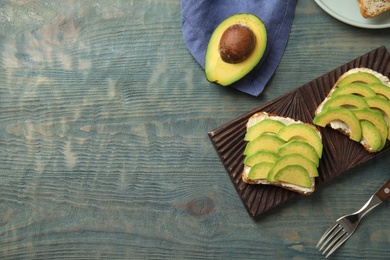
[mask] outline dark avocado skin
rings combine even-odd
[[[241,13],[230,16],[219,24],[214,31],[209,41],[206,53],[205,62],[205,74],[208,81],[216,83],[223,86],[228,86],[242,78],[250,72],[259,62],[263,56],[266,48],[267,40],[267,34],[266,29],[262,21],[255,15],[247,13]],[[255,45],[253,50],[246,59],[238,63],[230,63],[226,62],[221,58],[219,46],[221,38],[228,27],[239,24],[247,27],[254,33],[255,41]]]

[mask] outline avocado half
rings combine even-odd
[[[220,23],[214,31],[209,41],[205,58],[205,74],[208,81],[216,83],[223,86],[227,86],[239,80],[251,71],[260,61],[265,51],[267,42],[267,35],[265,26],[261,20],[255,15],[247,13],[239,13],[241,14],[236,14],[229,17]],[[253,47],[248,56],[241,61],[230,63],[232,62],[226,62],[221,56],[221,38],[223,37],[226,30],[234,25],[238,25],[249,29],[253,34],[255,42]],[[238,45],[242,45],[242,42],[238,41]]]

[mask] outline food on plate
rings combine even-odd
[[[358,0],[359,4],[360,10],[361,15],[366,18],[372,18],[390,10],[390,0]]]
[[[285,155],[281,156],[278,160],[276,160],[273,167],[268,173],[267,177],[267,181],[272,182],[270,183],[275,182],[279,179],[275,178],[279,171],[289,165],[299,165],[304,167],[307,171],[308,176],[313,177],[318,177],[318,173],[317,168],[313,162],[307,158],[300,154],[288,154],[290,155]]]
[[[373,124],[378,130],[380,134],[381,138],[381,145],[379,149],[377,150],[381,150],[385,145],[387,138],[388,134],[388,130],[387,124],[382,114],[378,111],[371,109],[357,109],[353,111],[353,112],[360,122],[361,121],[367,121]],[[365,141],[364,137],[364,135],[362,139],[363,140]]]
[[[267,42],[267,34],[265,26],[261,20],[255,15],[247,13],[241,13],[232,15],[220,23],[213,32],[207,47],[205,59],[205,74],[208,81],[219,84],[223,86],[227,86],[239,80],[251,71],[260,61],[265,51]]]
[[[369,84],[368,87],[373,90],[376,94],[376,95],[385,99],[390,100],[390,89],[388,85],[380,83],[376,83],[378,84]]]
[[[322,141],[322,137],[318,129],[314,126],[301,121],[264,112],[260,112],[251,116],[246,124],[247,132],[244,139],[247,143],[244,152],[244,169],[242,174],[242,178],[245,183],[252,184],[256,184],[275,185],[298,193],[308,195],[315,191],[315,177],[319,177],[318,168],[323,148]]]
[[[296,139],[290,141],[283,145],[278,148],[277,153],[280,156],[282,156],[290,154],[300,154],[302,155],[311,161],[318,167],[319,165],[319,157],[313,146],[311,146],[308,142]]]
[[[384,115],[384,119],[385,117],[388,121],[390,118],[390,102],[387,100],[382,98],[376,97],[371,97],[365,99],[370,108],[381,111]],[[387,137],[390,141],[390,124],[386,124],[388,125],[388,137]]]
[[[268,133],[264,133],[262,134],[261,134],[253,140],[249,142],[248,143],[244,151],[244,155],[249,156],[260,150],[264,150],[268,151],[275,152],[278,147],[286,143],[285,142],[285,141],[278,136],[274,134]]]
[[[368,105],[366,101],[361,97],[357,95],[353,94],[347,94],[343,95],[332,95],[332,98],[328,99],[323,105],[322,109],[324,110],[331,107],[346,107],[363,108],[368,107]]]
[[[268,175],[268,173],[272,168],[274,164],[274,163],[263,161],[265,162],[260,162],[252,166],[250,171],[248,173],[247,178],[251,180],[251,179],[255,180],[262,179],[266,179]]]
[[[332,128],[336,129],[349,136],[349,138],[355,141],[359,142],[362,137],[362,133],[361,129],[360,122],[354,114],[353,112],[346,108],[342,107],[334,107],[323,110],[314,117],[313,122],[314,124],[319,126],[324,127],[330,124]]]
[[[289,124],[287,125],[283,128],[278,131],[277,136],[278,136],[287,142],[296,139],[305,141],[313,147],[320,158],[322,157],[322,150],[323,146],[322,141],[319,137],[318,134],[318,130],[310,125],[301,123],[296,123],[298,124]]]
[[[345,86],[344,87],[335,89],[332,93],[332,97],[348,94],[353,94],[364,97],[374,97],[376,96],[376,92],[372,89],[371,88],[367,88],[366,84],[358,83],[350,83]]]
[[[306,169],[302,166],[297,164],[290,164],[279,170],[276,175],[275,178],[282,182],[286,183],[290,183],[294,185],[296,185],[300,187],[310,188],[313,184],[313,183],[310,177],[307,173]]]
[[[364,71],[356,70],[358,71],[353,71],[353,73],[347,73],[347,75],[342,76],[337,83],[338,86],[341,87],[345,86],[351,83],[359,83],[359,82],[364,84],[381,83],[381,80],[369,71]]]
[[[279,121],[271,119],[264,119],[252,127],[248,129],[248,130],[244,138],[245,141],[251,141],[257,137],[261,134],[265,132],[277,133],[281,128],[285,126],[285,124]]]
[[[368,152],[377,152],[383,149],[387,140],[390,140],[390,82],[387,77],[373,70],[366,68],[355,68],[346,72],[339,78],[330,91],[327,96],[317,108],[314,115],[313,124],[323,127],[329,126],[334,129],[348,136],[352,140],[361,143]]]
[[[375,127],[375,125],[368,121],[363,121],[359,124],[361,124],[362,136],[366,141],[369,146],[372,147],[373,150],[379,150],[382,144],[382,140],[380,131]]]
[[[249,166],[253,166],[258,163],[261,162],[268,162],[273,163],[279,158],[278,153],[266,150],[259,149],[259,150],[254,153],[250,155],[245,157],[244,164]]]

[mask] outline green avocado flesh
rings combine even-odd
[[[368,107],[368,105],[364,99],[363,98],[353,94],[342,94],[344,95],[339,95],[333,96],[325,102],[322,108],[324,110],[331,107],[344,107],[348,108],[350,107],[357,108],[361,108]]]
[[[284,156],[290,154],[300,154],[302,155],[313,162],[318,168],[319,164],[319,159],[318,155],[313,147],[308,143],[304,141],[300,140],[291,140],[291,141],[283,145],[278,148],[277,153],[280,156]]]
[[[251,155],[260,150],[266,150],[272,152],[276,152],[277,148],[285,143],[285,141],[277,136],[272,134],[268,134],[264,133],[248,143],[245,150],[244,151],[244,155],[248,156]]]
[[[382,149],[384,146],[386,142],[388,134],[388,129],[387,124],[383,117],[381,113],[372,109],[356,109],[358,110],[353,110],[353,112],[357,118],[361,121],[363,120],[371,122],[378,130],[380,134],[381,138],[381,145],[380,149]]]
[[[362,134],[360,123],[359,119],[357,118],[351,110],[341,107],[332,107],[322,111],[313,118],[313,123],[319,126],[324,127],[333,121],[341,121],[349,126],[350,131],[349,135],[350,139],[358,142],[361,140]]]
[[[265,179],[267,178],[268,173],[273,166],[273,163],[267,162],[262,162],[255,164],[250,170],[248,174],[248,179],[252,180]]]
[[[366,141],[369,145],[373,151],[378,151],[381,147],[382,142],[381,137],[379,130],[375,127],[375,125],[368,121],[362,121],[361,124],[362,132],[362,136]]]
[[[300,154],[290,154],[281,157],[275,162],[273,167],[269,172],[267,178],[268,182],[272,182],[276,181],[275,175],[279,172],[279,170],[289,165],[300,165],[306,169],[310,177],[318,177],[318,173],[317,168],[314,163],[302,155]]]
[[[249,181],[264,181],[271,184],[287,183],[307,188],[312,187],[314,178],[319,176],[318,170],[319,162],[322,152],[322,142],[321,137],[316,131],[314,127],[303,123],[292,123],[286,124],[274,119],[266,118],[248,128],[245,138],[247,144],[243,153],[245,157],[244,162],[246,169],[244,173]],[[280,179],[275,178],[278,175]]]
[[[248,166],[252,166],[261,162],[267,162],[272,163],[276,161],[279,157],[279,155],[273,152],[265,150],[260,150],[244,158],[244,164]]]
[[[341,87],[337,88],[331,93],[332,98],[336,96],[348,94],[352,94],[357,95],[363,97],[372,97],[376,96],[376,92],[370,88],[365,84],[359,83],[351,83]]]
[[[267,42],[267,34],[265,26],[261,20],[255,15],[247,13],[239,13],[241,14],[236,14],[229,17],[220,23],[214,31],[209,41],[205,58],[205,74],[208,81],[216,83],[223,86],[228,86],[242,78],[252,70],[260,61],[265,51]],[[227,29],[234,25],[238,25],[243,26],[253,32],[255,40],[254,48],[244,60],[237,63],[230,63],[226,62],[222,59],[220,49],[221,39]],[[238,42],[240,44],[239,39]]]
[[[287,125],[279,130],[277,134],[277,136],[278,136],[287,142],[293,140],[303,140],[310,144],[315,150],[319,158],[323,157],[322,156],[322,152],[323,146],[321,138],[313,128],[305,124],[301,124],[299,123],[297,124],[291,124]]]
[[[277,174],[275,175],[275,179],[279,181],[289,183],[303,187],[309,188],[312,186],[312,182],[310,177],[306,169],[300,165],[287,165],[287,166],[279,170]]]
[[[390,103],[389,101],[379,97],[370,97],[365,99],[370,108],[375,109],[380,111],[384,117],[386,122],[388,122],[389,122],[390,118]],[[390,124],[388,123],[388,135],[387,139],[390,140]]]
[[[276,120],[269,119],[265,119],[248,128],[247,132],[244,138],[245,141],[251,141],[258,136],[263,133],[272,133],[276,134],[281,128],[285,126],[286,125],[281,122]]]
[[[390,100],[390,87],[387,86],[381,83],[372,83],[374,84],[369,84],[368,87],[374,91],[377,95],[377,96],[381,96],[388,100]]]
[[[381,79],[372,73],[360,71],[355,73],[350,74],[338,81],[337,85],[328,96],[328,99],[322,103],[322,107],[314,118],[312,123],[323,127],[329,124],[332,128],[342,130],[342,132],[347,134],[353,140],[362,144],[368,152],[377,152],[383,149],[388,139],[390,142],[390,85],[382,83]]]
[[[348,84],[353,83],[361,83],[368,84],[377,83],[381,83],[381,82],[377,77],[370,73],[366,72],[357,72],[346,76],[339,81],[337,85],[337,86],[342,87]]]

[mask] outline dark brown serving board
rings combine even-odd
[[[269,185],[250,185],[243,182],[241,176],[243,169],[243,153],[246,143],[243,139],[246,132],[246,122],[256,112],[263,111],[311,123],[314,116],[314,111],[326,96],[338,78],[344,73],[352,68],[361,67],[371,68],[390,78],[390,56],[386,48],[382,46],[335,69],[251,111],[209,132],[208,134],[227,172],[250,216],[255,219],[266,212],[282,204],[296,196],[304,196],[281,188]],[[390,146],[389,141],[381,152],[373,154],[367,153],[359,143],[350,140],[345,136],[329,128],[321,128],[324,146],[323,156],[320,162],[319,171],[320,177],[316,179],[316,186],[320,185],[361,164],[389,150]]]

